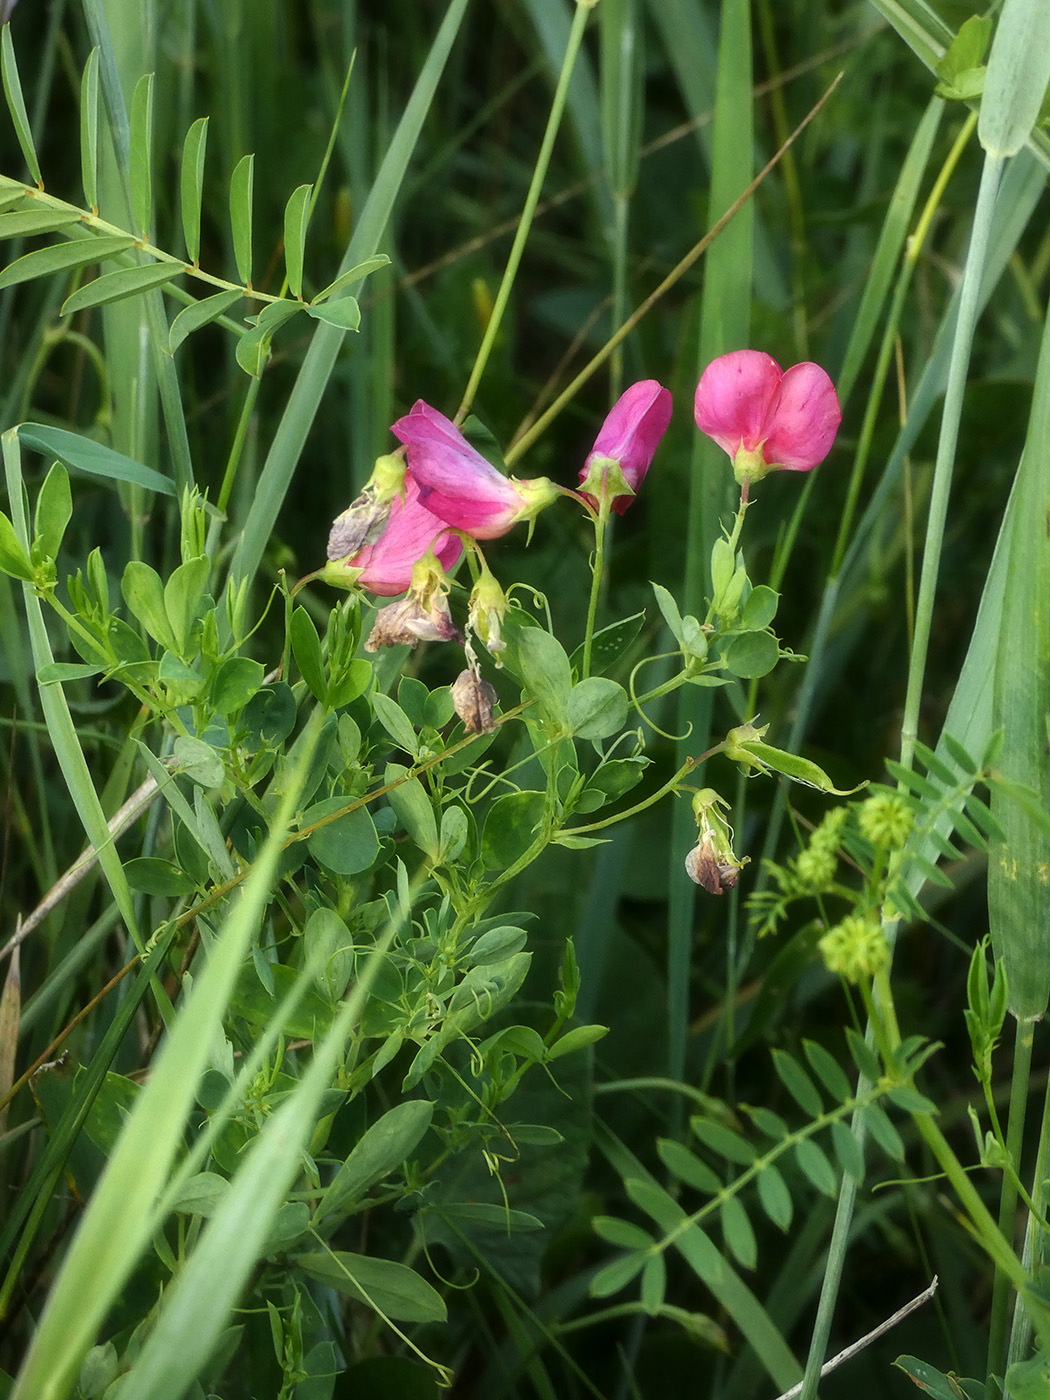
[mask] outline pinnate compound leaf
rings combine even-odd
[[[162,262],[141,266],[119,269],[96,278],[70,295],[61,306],[61,315],[68,315],[93,306],[109,304],[135,296],[170,282],[185,271],[183,264]]]
[[[189,128],[184,142],[180,181],[182,223],[187,255],[190,261],[195,264],[199,261],[203,180],[209,118],[203,117],[194,121]]]

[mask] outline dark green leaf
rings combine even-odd
[[[725,1242],[730,1252],[743,1267],[753,1269],[757,1263],[757,1241],[746,1211],[738,1196],[727,1196],[721,1205],[720,1214]]]
[[[382,267],[389,265],[390,259],[387,255],[377,254],[352,267],[338,277],[313,298],[313,307],[331,297],[335,292],[360,280]]]
[[[757,1156],[754,1146],[738,1133],[718,1122],[701,1116],[693,1116],[690,1121],[692,1129],[697,1138],[713,1153],[739,1165],[750,1166]]]
[[[68,467],[100,477],[131,482],[147,490],[174,496],[176,491],[170,479],[96,441],[62,429],[28,422],[18,426],[17,432],[22,443],[47,456],[59,459]]]
[[[80,127],[82,181],[87,208],[97,211],[98,133],[99,60],[99,51],[96,46],[90,52],[82,74],[80,97]]]
[[[348,1204],[358,1201],[370,1187],[404,1163],[421,1140],[431,1123],[434,1105],[427,1100],[411,1099],[394,1106],[367,1129],[322,1195],[317,1211],[318,1218],[340,1211]]]
[[[123,867],[130,887],[153,896],[176,897],[191,894],[195,888],[195,882],[178,867],[168,861],[151,857],[142,857],[127,861]]]
[[[783,1230],[787,1230],[791,1224],[793,1216],[793,1205],[790,1193],[779,1170],[771,1164],[767,1164],[758,1174],[757,1182],[759,1199],[763,1208],[773,1223]]]
[[[289,625],[289,637],[294,658],[302,676],[315,698],[323,704],[326,698],[327,688],[319,636],[312,620],[304,608],[296,606]]]
[[[231,290],[217,293],[197,301],[191,305],[184,308],[174,319],[170,328],[168,345],[169,353],[173,354],[190,334],[217,319],[242,298],[240,290]]]
[[[286,204],[284,215],[284,250],[287,280],[290,291],[295,298],[301,298],[302,288],[305,240],[310,211],[310,200],[313,189],[312,184],[304,184],[295,189]]]
[[[138,295],[172,281],[185,271],[184,265],[177,263],[162,262],[120,269],[100,276],[71,294],[61,306],[61,315],[69,315],[92,306],[108,304]]]
[[[819,1043],[804,1039],[803,1048],[810,1065],[831,1096],[839,1103],[846,1103],[852,1098],[853,1092],[850,1082],[834,1057]]]
[[[94,235],[32,251],[24,255],[0,271],[0,289],[33,279],[86,266],[101,261],[125,251],[134,245],[135,239],[126,235],[100,236]]]
[[[25,105],[11,36],[10,23],[5,23],[0,31],[0,70],[5,95],[20,147],[33,180],[38,186],[42,186],[41,173]]]
[[[567,699],[566,716],[570,732],[580,739],[595,740],[612,737],[624,727],[628,714],[628,697],[623,687],[610,679],[593,676],[574,685]]]
[[[81,215],[74,211],[61,211],[46,209],[31,209],[27,211],[0,214],[0,239],[30,236],[58,231],[69,228],[81,222]]]
[[[799,1063],[787,1052],[774,1048],[772,1052],[774,1067],[778,1076],[801,1109],[815,1120],[823,1114],[823,1103],[820,1095],[810,1079]]]
[[[767,631],[750,631],[731,637],[723,654],[724,662],[731,673],[742,678],[758,678],[766,675],[773,670],[779,657],[779,646],[775,637]]]
[[[800,1168],[813,1185],[824,1194],[834,1198],[838,1185],[838,1178],[827,1156],[819,1145],[811,1139],[804,1139],[795,1144],[794,1153]]]
[[[154,98],[153,94],[154,74],[148,73],[142,75],[136,84],[132,98],[130,116],[129,176],[133,212],[139,231],[144,238],[149,239],[152,213],[152,163]]]
[[[187,132],[183,149],[180,183],[182,224],[188,260],[196,265],[199,259],[201,214],[203,181],[209,117],[202,117],[193,122]]]
[[[361,318],[359,302],[353,297],[347,296],[319,305],[309,304],[302,308],[311,317],[340,329],[356,331],[359,327]]]
[[[362,806],[347,812],[314,831],[307,840],[308,852],[319,864],[339,875],[354,875],[366,870],[374,861],[379,849],[378,838],[369,813]],[[336,797],[316,804],[303,813],[302,825],[305,829],[347,807],[348,803],[346,797]]]
[[[656,1145],[661,1159],[672,1174],[692,1188],[710,1195],[715,1195],[722,1189],[723,1183],[720,1177],[705,1163],[681,1143],[670,1139],[659,1139]]]
[[[293,1264],[314,1279],[394,1320],[421,1323],[445,1322],[447,1316],[444,1302],[434,1288],[406,1265],[397,1261],[339,1251],[294,1255]]]
[[[241,281],[247,286],[251,286],[252,262],[252,214],[254,171],[254,154],[248,154],[240,159],[231,177],[230,194],[230,210],[235,259]]]

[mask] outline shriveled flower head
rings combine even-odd
[[[413,646],[420,641],[462,640],[450,614],[447,599],[450,583],[435,553],[431,550],[414,564],[411,585],[405,597],[379,610],[365,646],[366,651],[373,652],[384,646],[404,645]]]
[[[432,547],[440,565],[447,570],[457,561],[462,551],[462,542],[448,527],[445,521],[436,516],[422,504],[420,489],[410,474],[405,473],[403,495],[395,495],[390,503],[386,526],[379,538],[347,559],[329,563],[323,573],[326,581],[342,587],[360,586],[379,596],[393,597],[405,591],[411,585],[414,566]]]
[[[763,352],[742,349],[716,358],[704,371],[696,390],[694,410],[697,426],[730,455],[738,482],[757,481],[772,470],[808,471],[823,461],[832,447],[841,418],[841,410],[833,384],[824,369],[807,361],[783,371],[774,359]]]
[[[579,474],[582,494],[597,507],[603,484],[611,499],[612,508],[622,515],[633,500],[647,472],[659,443],[669,424],[672,412],[672,395],[655,380],[645,380],[630,386],[611,409]]]
[[[405,464],[401,455],[385,454],[377,459],[372,475],[360,494],[349,507],[340,514],[332,524],[327,549],[328,559],[334,561],[348,559],[379,539],[387,525],[394,500],[404,493]]]
[[[517,522],[532,518],[555,499],[558,491],[546,477],[525,482],[505,476],[473,448],[450,420],[420,399],[407,414],[392,425],[392,432],[405,445],[410,474],[419,484],[422,500],[428,510],[448,524],[478,539],[492,539],[508,532]]]
[[[713,894],[720,895],[736,885],[740,871],[749,859],[739,859],[733,849],[733,831],[723,813],[730,805],[713,789],[705,788],[694,796],[693,809],[698,825],[698,842],[685,858],[686,873],[691,880]]]

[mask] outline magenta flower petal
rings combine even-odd
[[[655,380],[645,380],[630,386],[621,396],[608,414],[579,475],[581,485],[585,484],[594,466],[601,468],[611,462],[617,463],[628,485],[636,493],[644,479],[656,450],[669,424],[672,412],[672,395]],[[612,507],[622,515],[635,497],[622,494],[613,497]],[[596,505],[598,500],[591,492],[585,490],[584,495]]]
[[[478,539],[494,538],[507,532],[528,511],[527,501],[514,482],[504,476],[471,446],[452,422],[420,399],[411,411],[392,425],[392,431],[406,447],[409,470],[418,483],[426,508],[450,525],[463,530]]]
[[[770,466],[799,471],[809,470],[824,460],[832,446],[841,420],[841,409],[831,379],[821,367],[811,362],[803,362],[788,369],[784,374],[771,418],[770,430],[763,446],[763,455]]]
[[[718,357],[704,370],[696,391],[694,413],[698,427],[733,458],[741,447],[752,450],[759,446],[767,434],[769,413],[781,383],[782,373],[776,361],[764,352],[740,350]]]
[[[823,460],[830,450],[842,417],[834,386],[824,370],[808,361],[782,372],[776,361],[762,352],[743,350],[722,355],[706,367],[696,391],[694,410],[698,427],[730,455],[738,481],[759,480],[772,469],[809,470]]]
[[[361,569],[359,584],[378,596],[393,597],[407,590],[411,582],[413,566],[433,545],[437,558],[446,570],[458,560],[462,550],[462,541],[448,529],[446,522],[435,515],[422,504],[420,488],[410,473],[406,473],[404,499],[399,495],[394,498],[385,530],[375,543],[364,548],[347,563],[352,567]]]

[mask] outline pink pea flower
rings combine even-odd
[[[392,432],[406,446],[409,471],[419,485],[425,508],[448,524],[478,539],[492,539],[507,533],[517,522],[532,518],[555,499],[558,491],[546,477],[524,481],[506,477],[474,449],[450,420],[420,399],[407,414],[392,425]]]
[[[631,503],[645,477],[655,452],[669,424],[672,412],[672,395],[654,379],[636,382],[624,392],[610,411],[579,474],[583,495],[597,507],[603,483],[612,507],[622,515]]]
[[[836,391],[827,373],[815,363],[804,362],[783,371],[771,356],[755,350],[740,350],[718,357],[704,370],[696,391],[694,412],[697,426],[730,455],[737,481],[759,480],[771,470],[808,471],[820,463],[830,450],[842,417]]]
[[[396,494],[391,503],[387,524],[378,539],[344,560],[329,563],[323,573],[327,581],[343,587],[360,586],[379,596],[392,597],[404,592],[411,585],[414,566],[432,547],[439,563],[447,570],[457,561],[462,551],[462,542],[445,523],[422,504],[420,487],[409,472],[404,479],[404,495]]]

